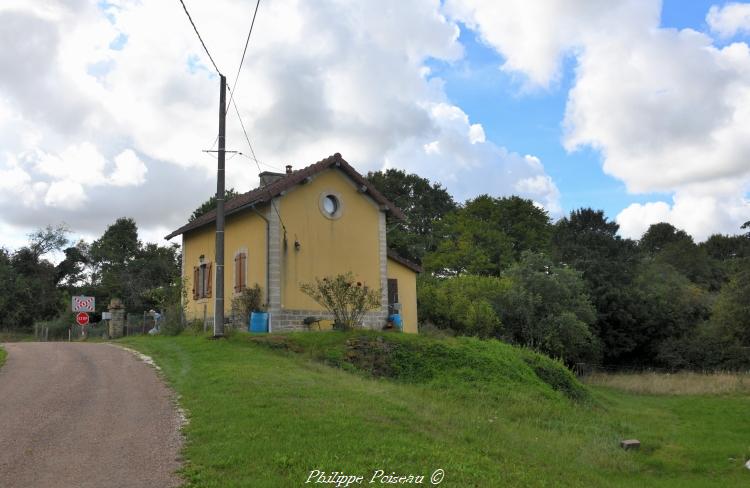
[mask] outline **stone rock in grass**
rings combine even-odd
[[[748,460],[745,464],[744,466],[748,469],[750,470],[750,460]]]
[[[627,440],[622,440],[620,444],[622,448],[626,450],[633,449],[639,449],[641,444],[639,440],[634,439],[631,439]]]

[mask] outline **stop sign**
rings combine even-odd
[[[81,326],[87,325],[89,322],[89,317],[88,313],[84,312],[79,312],[76,316],[76,322]]]

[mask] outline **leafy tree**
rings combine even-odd
[[[652,363],[659,356],[663,343],[675,338],[679,338],[691,333],[694,328],[708,318],[710,312],[709,297],[706,291],[692,282],[674,267],[666,263],[655,261],[645,261],[638,266],[638,271],[632,286],[640,304],[638,311],[638,327],[631,332],[631,337],[637,344],[627,356],[631,362]]]
[[[431,323],[439,328],[450,329],[461,335],[501,338],[505,336],[500,317],[500,305],[503,295],[509,291],[510,280],[492,276],[463,275],[449,278],[420,277],[417,289],[418,294],[419,314],[422,321]]]
[[[591,328],[596,318],[595,311],[588,298],[585,285],[578,272],[564,267],[556,267],[548,257],[542,254],[526,252],[518,263],[512,265],[501,277],[464,275],[447,278],[421,277],[418,289],[420,318],[441,328],[448,328],[461,335],[498,338],[529,347],[563,359],[569,363],[598,361],[600,354],[598,341]]]
[[[97,300],[102,307],[110,298],[117,297],[123,299],[126,307],[131,308],[136,305],[129,283],[131,278],[128,274],[128,265],[135,260],[141,247],[141,243],[138,238],[138,230],[135,221],[130,218],[119,218],[106,229],[102,236],[91,244],[90,251],[91,263],[94,269],[94,283],[98,288]]]
[[[652,224],[640,239],[639,246],[643,252],[657,261],[671,265],[693,282],[700,284],[708,289],[717,290],[723,282],[722,274],[716,265],[710,260],[705,247],[696,245],[691,237],[685,232],[667,223]]]
[[[451,214],[447,215],[441,228],[442,241],[434,252],[425,257],[424,264],[428,270],[444,276],[459,275],[464,273],[497,276],[519,258],[524,251],[542,252],[549,249],[551,230],[549,217],[545,211],[537,207],[532,201],[517,197],[497,198],[483,195],[466,202],[463,206]]]
[[[525,252],[520,261],[509,268],[505,274],[512,284],[501,300],[501,318],[512,341],[563,359],[570,364],[577,362],[598,362],[600,354],[599,343],[591,327],[596,319],[596,311],[587,295],[586,285],[578,271],[560,266],[555,266],[550,258],[540,253]]]
[[[203,215],[216,208],[216,195],[214,195],[204,202],[197,208],[193,212],[187,221],[191,222]],[[240,195],[234,188],[230,188],[225,190],[225,202]]]
[[[86,275],[86,268],[89,263],[89,245],[81,239],[76,245],[64,249],[65,258],[56,267],[56,282],[60,285],[67,287],[69,290],[76,286],[80,285],[84,282]]]
[[[49,225],[42,229],[39,229],[28,235],[30,242],[28,248],[37,258],[50,252],[59,250],[64,248],[68,242],[67,235],[71,231],[65,224],[61,224],[56,227]]]
[[[583,208],[572,212],[569,216],[562,219],[555,224],[552,237],[554,258],[556,262],[570,266],[582,272],[582,276],[587,285],[588,291],[597,313],[595,328],[603,347],[605,362],[615,362],[622,356],[636,348],[638,341],[633,335],[637,328],[639,301],[631,286],[639,256],[636,245],[633,241],[619,237],[617,233],[619,226],[605,217],[603,211]]]
[[[170,289],[176,287],[180,284],[180,256],[179,247],[175,244],[165,247],[150,243],[138,250],[134,260],[127,267],[126,296],[130,295],[130,301],[137,308],[144,309],[163,306],[167,299],[167,295]]]
[[[750,235],[737,235],[733,236],[717,234],[713,234],[706,241],[700,244],[710,258],[721,261],[727,261],[740,258],[750,257]]]
[[[180,277],[179,247],[175,245],[164,247],[153,244],[142,245],[138,238],[138,230],[135,221],[129,218],[118,218],[115,223],[109,226],[101,237],[93,242],[90,247],[90,261],[94,268],[94,283],[96,287],[97,299],[103,308],[112,297],[121,298],[129,310],[141,310],[155,306],[162,302],[167,286],[174,285]]]
[[[10,258],[10,265],[12,269],[11,299],[10,312],[6,325],[11,327],[29,330],[34,321],[54,318],[60,311],[62,307],[62,297],[56,286],[56,278],[55,267],[49,261],[39,258],[37,251],[29,247],[23,247],[16,251]]]
[[[16,289],[16,273],[12,266],[10,253],[4,248],[0,248],[0,329],[8,329],[13,328],[17,325],[21,318],[18,308],[18,304],[15,300],[17,294]]]
[[[745,266],[735,273],[730,280],[721,290],[715,304],[711,320],[722,335],[736,339],[743,347],[750,347],[750,266]]]
[[[438,183],[431,183],[428,179],[396,169],[368,173],[367,178],[384,196],[405,213],[406,222],[388,217],[387,225],[389,246],[398,252],[401,256],[421,264],[424,255],[436,249],[439,239],[435,232],[435,228],[448,213],[456,209],[456,205],[450,194]]]
[[[672,225],[668,223],[662,222],[663,223],[652,224],[643,235],[639,241],[639,245],[641,249],[648,253],[655,254],[665,249],[667,245],[680,242],[693,244],[693,239],[684,231],[676,228]]]

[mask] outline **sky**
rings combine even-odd
[[[227,149],[242,152],[227,157],[227,186],[245,192],[258,185],[258,171],[281,171],[287,163],[298,169],[338,152],[361,173],[395,167],[442,183],[459,202],[485,193],[497,196],[517,195],[531,199],[557,219],[582,206],[600,209],[620,225],[621,236],[637,239],[652,223],[669,222],[701,241],[714,233],[737,234],[750,212],[750,3],[671,0],[537,0],[381,0],[377,2],[262,0],[243,66],[237,71],[255,4],[252,0],[184,0],[217,66],[234,88],[236,105],[259,163],[254,162],[237,115],[231,107],[227,120]],[[0,230],[0,247],[11,249],[24,245],[31,230],[48,225],[68,224],[75,238],[94,239],[119,217],[134,217],[144,241],[164,243],[162,237],[184,223],[191,212],[215,192],[216,159],[213,152],[217,132],[219,79],[178,0],[3,0],[0,4]]]

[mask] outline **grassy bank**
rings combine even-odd
[[[606,388],[592,388],[590,395],[554,362],[503,344],[465,339],[438,340],[398,335],[349,335],[337,333],[311,333],[255,338],[242,334],[220,342],[192,336],[127,338],[121,342],[152,356],[181,397],[181,403],[188,411],[185,477],[192,486],[302,486],[312,470],[364,475],[364,486],[375,472],[426,475],[424,486],[437,468],[446,471],[442,486],[701,486],[746,486],[750,481],[750,472],[741,467],[750,452],[750,427],[744,421],[750,402],[744,395],[663,397],[634,395]],[[620,439],[636,437],[644,443],[641,452],[624,451],[617,446]]]

